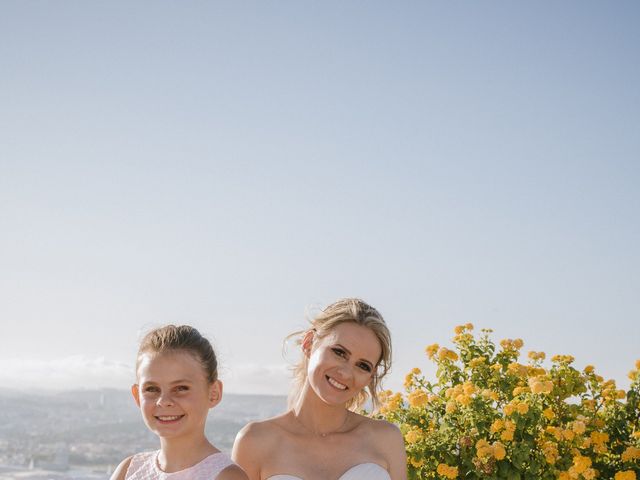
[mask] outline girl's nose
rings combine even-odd
[[[171,397],[171,395],[167,394],[163,394],[158,397],[157,404],[159,406],[167,407],[168,406],[172,406],[174,403]]]

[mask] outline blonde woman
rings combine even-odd
[[[311,323],[311,328],[299,334],[302,360],[295,370],[295,386],[289,398],[289,410],[280,416],[246,425],[238,434],[231,457],[244,469],[251,480],[406,480],[406,455],[401,433],[393,424],[355,413],[369,397],[373,406],[377,406],[380,381],[390,368],[391,354],[390,335],[384,320],[377,310],[359,299],[347,298],[329,305]]]

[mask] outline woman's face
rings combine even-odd
[[[309,358],[308,369],[308,382],[316,394],[325,402],[331,404],[344,404],[350,400],[369,384],[375,372],[382,351],[381,346],[374,332],[370,329],[352,322],[346,322],[336,326],[323,338],[314,337]]]

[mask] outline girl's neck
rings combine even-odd
[[[331,405],[320,399],[307,382],[303,388],[296,405],[293,407],[292,412],[298,422],[307,430],[318,435],[325,436],[332,433],[336,433],[345,429],[350,413],[344,405]]]
[[[173,473],[193,466],[212,454],[219,452],[203,435],[199,438],[194,440],[181,438],[161,438],[161,448],[157,459],[159,468],[166,473]]]

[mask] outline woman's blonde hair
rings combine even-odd
[[[355,298],[346,298],[339,300],[323,309],[317,316],[310,321],[311,326],[308,330],[296,332],[286,338],[296,337],[298,346],[302,344],[304,336],[310,331],[314,331],[314,339],[322,339],[335,327],[344,323],[355,323],[370,329],[376,336],[381,347],[381,354],[374,368],[370,384],[347,403],[347,408],[351,410],[357,410],[364,406],[365,402],[370,398],[374,412],[379,405],[378,394],[381,389],[381,381],[391,368],[391,338],[390,333],[382,316],[377,310],[362,300]],[[288,399],[289,408],[293,408],[298,401],[307,379],[308,359],[304,354],[302,360],[293,367],[293,386]]]

